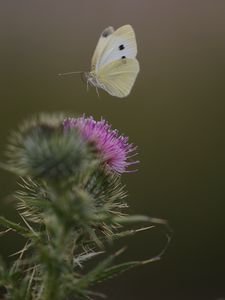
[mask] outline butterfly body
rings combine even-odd
[[[92,72],[83,72],[83,77],[85,81],[86,81],[88,85],[98,88],[103,88],[103,84],[97,79],[97,75],[96,75],[95,71],[90,71]]]
[[[100,88],[106,91],[111,95],[121,98],[129,95],[135,81],[140,68],[137,59],[136,61],[137,49],[136,40],[134,31],[131,25],[124,25],[115,31],[111,26],[106,28],[102,33],[100,37],[93,55],[91,63],[91,72],[84,72],[84,78],[86,79],[87,83],[97,88]]]

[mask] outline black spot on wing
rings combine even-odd
[[[127,56],[122,56],[121,59],[125,59],[126,57]]]
[[[120,51],[121,50],[124,50],[125,48],[126,47],[122,44],[118,47]]]

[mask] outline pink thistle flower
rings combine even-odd
[[[119,132],[115,129],[111,129],[111,126],[106,120],[102,119],[99,121],[95,121],[92,116],[88,117],[83,116],[78,118],[68,118],[64,120],[63,125],[65,129],[76,128],[83,138],[87,141],[93,143],[97,150],[103,163],[110,169],[115,171],[119,173],[127,172],[133,172],[137,170],[129,171],[126,169],[132,165],[136,164],[140,161],[131,161],[131,158],[137,153],[134,153],[136,149],[132,144],[128,143],[128,136],[119,135]]]

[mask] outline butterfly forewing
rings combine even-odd
[[[96,47],[96,52],[99,52],[100,54],[96,60],[95,67],[95,71],[98,72],[98,71],[103,65],[111,63],[113,61],[123,58],[135,58],[137,54],[137,47],[135,35],[134,31],[131,25],[125,25],[115,30],[112,34],[108,36],[107,40],[103,40],[105,41],[100,44],[100,40],[99,43],[99,51]],[[104,44],[104,46],[101,45]]]
[[[100,83],[102,88],[107,91],[110,95],[122,98],[127,96],[130,92],[138,74],[139,70],[139,62],[135,59],[130,59],[124,58],[126,59],[120,59],[106,64],[101,67],[98,73],[98,77],[97,78]]]
[[[93,55],[91,63],[91,70],[95,70],[96,68],[96,66],[100,59],[108,43],[110,38],[111,38],[113,31],[114,33],[114,29],[112,26],[108,26],[110,27],[105,28],[101,34],[101,35],[98,42]]]

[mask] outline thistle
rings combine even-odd
[[[113,130],[107,121],[103,119],[99,121],[95,121],[92,117],[86,117],[84,116],[79,118],[69,118],[65,119],[63,124],[65,129],[69,129],[74,128],[78,130],[83,139],[88,142],[93,144],[97,151],[99,155],[101,161],[105,164],[107,168],[118,173],[129,172],[127,169],[129,166],[137,164],[139,161],[134,161],[130,160],[135,156],[136,147],[132,144],[128,143],[128,136],[119,135],[119,131],[115,129]]]
[[[154,219],[144,216],[133,216],[127,215],[126,189],[122,182],[122,173],[133,171],[129,168],[139,162],[132,159],[136,151],[136,147],[128,142],[128,137],[121,135],[104,120],[96,121],[91,117],[66,118],[62,115],[42,115],[24,124],[12,135],[7,150],[7,161],[1,166],[19,176],[19,188],[14,194],[18,201],[17,209],[21,219],[21,225],[0,216],[0,223],[2,227],[12,230],[23,236],[26,241],[24,247],[15,255],[16,259],[9,268],[0,262],[0,283],[5,289],[4,299],[21,300],[27,299],[38,300],[94,299],[102,295],[92,291],[92,286],[119,274],[129,269],[160,259],[165,249],[155,257],[142,261],[133,261],[115,265],[113,260],[125,250],[122,249],[113,254],[107,254],[106,247],[116,240],[136,233],[142,230],[150,229],[157,224],[168,228],[167,222],[159,219]],[[95,260],[97,256],[105,256],[100,263],[96,261],[96,266],[84,272],[83,265],[90,260]],[[128,229],[124,227],[138,222],[147,223],[147,227],[135,229]]]

